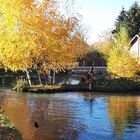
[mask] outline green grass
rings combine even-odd
[[[14,125],[9,119],[3,112],[4,111],[0,111],[0,127],[6,127],[12,129],[14,128]]]
[[[114,92],[119,92],[136,91],[140,91],[140,81],[135,79],[119,78],[115,78],[117,79],[101,79],[95,82],[96,81],[93,81],[92,86],[90,91]],[[47,93],[64,92],[75,92],[79,91],[83,92],[85,91],[89,91],[89,84],[87,83],[81,83],[77,85],[62,84],[64,85],[37,85],[29,87],[28,85],[27,87],[25,83],[24,87],[21,83],[21,88],[23,92],[27,92],[42,93]],[[16,86],[16,91],[19,91],[17,87]],[[20,87],[19,85],[18,87]]]

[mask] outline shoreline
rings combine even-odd
[[[114,94],[120,92],[122,93],[131,92],[133,93],[136,92],[140,94],[140,80],[131,79],[123,78],[120,78],[116,79],[101,79],[97,81],[92,81],[91,83],[87,82],[82,82],[76,85],[67,84],[57,85],[34,85],[30,87],[28,87],[30,86],[23,81],[23,85],[22,82],[22,81],[13,88],[13,90],[22,92],[39,93],[47,93],[45,94],[60,92],[60,93],[69,92],[100,92],[109,93],[113,92]]]
[[[7,139],[14,140],[22,140],[22,137],[20,133],[15,127],[14,125],[10,120],[7,115],[5,115],[4,111],[0,110],[0,123],[1,121],[0,126],[0,139],[3,138],[9,140]]]
[[[61,87],[56,88],[56,86],[55,84],[55,88],[51,88],[53,87],[52,84],[49,88],[49,86],[45,86],[37,87],[36,86],[28,87],[23,88],[22,92],[25,93],[29,92],[30,93],[37,93],[41,94],[41,93],[45,94],[58,93],[73,92],[95,92],[100,93],[100,92],[108,94],[113,93],[113,94],[117,93],[121,93],[128,94],[130,91],[133,94],[139,94],[140,96],[140,89],[116,89],[108,88],[94,87],[89,90],[88,87],[80,87],[80,89],[78,84],[78,86],[76,85],[65,85],[64,87],[64,85]]]

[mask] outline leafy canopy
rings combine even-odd
[[[60,14],[59,7],[59,2],[52,0],[45,0],[39,3],[34,0],[0,0],[0,6],[2,7],[0,10],[0,53],[0,61],[4,68],[14,71],[20,70],[24,71],[28,69],[32,70],[34,66],[39,64],[41,71],[51,70],[58,71],[70,66],[76,62],[78,57],[82,57],[85,52],[87,45],[83,35],[80,31],[79,21],[78,16],[74,15],[75,14],[69,15],[64,15]]]
[[[130,42],[129,44],[128,34],[127,31],[125,27],[121,26],[120,31],[117,35],[116,33],[116,35],[112,41],[112,49],[110,51],[109,56],[107,60],[108,71],[117,77],[132,77],[134,76],[137,69],[137,65],[136,61],[132,57],[129,52],[130,44],[129,46]]]

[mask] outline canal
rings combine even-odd
[[[21,133],[23,140],[140,140],[140,96],[124,95],[119,94],[115,93],[114,94],[92,93],[66,93],[44,94],[28,94],[30,93],[23,94],[12,91],[8,89],[0,89],[0,107],[4,110],[6,114],[14,124],[17,130]]]

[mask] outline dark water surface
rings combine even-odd
[[[0,104],[1,108],[5,110],[5,113],[15,125],[15,126],[21,134],[24,140],[140,140],[140,96],[105,95],[96,93],[60,93],[44,95],[45,94],[36,95],[38,94],[20,94],[9,90],[5,90],[0,92]],[[35,122],[39,125],[35,128]]]

